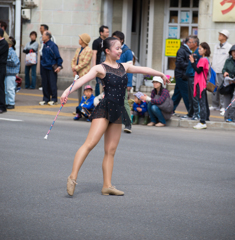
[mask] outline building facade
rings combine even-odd
[[[50,30],[55,38],[62,57],[64,61],[63,65],[64,69],[59,73],[58,82],[58,87],[62,89],[70,83],[73,77],[70,64],[78,44],[79,39],[78,35],[87,32],[91,37],[90,48],[93,40],[99,36],[98,30],[99,26],[103,24],[109,26],[110,34],[117,30],[123,31],[126,37],[125,42],[135,53],[138,58],[141,65],[152,67],[174,77],[175,59],[174,53],[166,55],[166,48],[172,48],[174,51],[174,39],[180,39],[181,42],[190,34],[198,35],[201,42],[205,41],[209,43],[213,54],[214,47],[218,40],[218,32],[225,28],[230,31],[229,43],[235,44],[235,4],[230,1],[224,0],[119,0],[71,0],[67,1],[63,0],[22,0],[21,4],[22,22],[16,18],[16,1],[0,1],[0,13],[4,10],[2,6],[11,5],[11,9],[8,15],[4,14],[4,19],[8,19],[10,34],[16,35],[16,29],[20,30],[19,21],[21,26],[21,31],[19,45],[19,53],[21,53],[21,74],[24,74],[24,54],[22,54],[22,49],[29,40],[29,32],[36,31],[40,37],[39,29],[41,24],[47,24]],[[38,65],[38,78],[40,78],[39,69]]]

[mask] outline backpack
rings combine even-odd
[[[203,70],[203,74],[206,81],[207,85],[206,89],[210,92],[215,92],[217,91],[216,80],[216,73],[213,68],[212,68],[208,58],[207,58],[209,65],[209,69],[208,73],[207,78],[205,77],[204,72]]]

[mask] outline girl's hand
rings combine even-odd
[[[170,83],[170,80],[163,74],[162,78],[164,82],[164,86],[166,83]]]
[[[73,72],[77,70],[76,69],[75,67],[72,67],[72,70]]]
[[[145,101],[146,101],[147,97],[146,94],[145,96],[142,96],[141,95],[140,100]]]
[[[66,90],[65,90],[60,99],[61,104],[66,104],[66,103],[68,99],[67,93]]]
[[[189,59],[191,63],[194,63],[194,60],[193,55],[189,55]]]

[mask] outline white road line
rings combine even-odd
[[[22,121],[24,120],[15,119],[1,118],[0,119],[0,120],[9,121]]]

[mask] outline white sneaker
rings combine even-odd
[[[44,89],[42,87],[38,87],[40,88],[38,89],[42,91]]]
[[[53,101],[49,101],[48,104],[48,105],[52,106],[53,105],[57,105],[58,103]]]
[[[40,105],[46,105],[48,103],[44,101],[40,101],[39,104]]]
[[[207,125],[205,124],[199,123],[192,128],[197,129],[199,130],[202,129],[206,129],[207,127]]]
[[[214,107],[212,106],[208,108],[211,110],[218,111],[221,109],[218,107]]]
[[[220,112],[224,112],[225,110],[225,108],[221,108],[220,111]]]
[[[221,111],[220,114],[222,116],[224,116],[225,112],[226,111]]]

